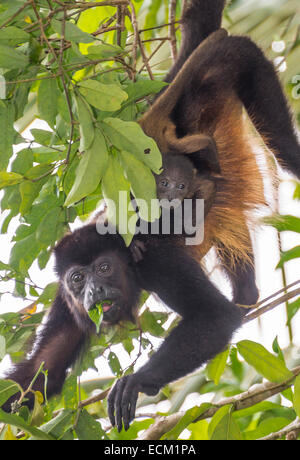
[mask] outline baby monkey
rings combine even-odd
[[[205,215],[206,215],[212,203],[215,193],[215,182],[209,174],[200,174],[194,166],[192,162],[187,156],[180,154],[168,154],[163,156],[162,171],[161,175],[155,175],[155,177],[157,188],[157,197],[160,201],[165,200],[169,201],[178,200],[182,203],[184,199],[192,199],[197,198],[205,200]]]
[[[216,178],[207,172],[202,174],[198,172],[193,163],[186,155],[173,153],[163,155],[162,168],[162,173],[155,176],[157,191],[157,197],[162,207],[167,207],[168,204],[178,202],[178,206],[182,205],[185,199],[190,199],[194,200],[199,199],[204,199],[204,217],[206,216],[214,200],[216,189]],[[141,240],[134,238],[131,244],[130,248],[135,262],[139,262],[143,258],[143,254],[146,250],[145,244]]]

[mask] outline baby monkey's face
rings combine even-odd
[[[160,175],[156,175],[155,177],[157,188],[157,196],[159,200],[169,200],[167,201],[178,200],[181,202],[186,198],[191,197],[191,193],[195,172],[192,163],[184,157],[171,154],[168,154],[163,161],[162,172]]]

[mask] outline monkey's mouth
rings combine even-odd
[[[101,302],[101,303],[103,314],[103,322],[105,323],[114,324],[118,322],[119,320],[120,313],[120,309],[118,301],[118,299],[108,300],[107,299]]]
[[[100,303],[96,305],[98,306],[99,304],[102,308],[104,314],[106,312],[109,311],[112,307],[113,309],[114,303],[112,300],[107,300],[109,299],[103,301]]]

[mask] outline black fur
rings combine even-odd
[[[222,20],[222,14],[226,1],[227,0],[193,0],[188,5],[181,20],[182,40],[179,54],[176,62],[166,77],[166,82],[171,82],[177,74],[195,48],[213,32],[220,28]]]
[[[134,312],[137,306],[141,291],[138,285],[135,272],[131,265],[131,256],[120,235],[111,235],[101,238],[97,232],[95,224],[90,224],[64,237],[55,249],[56,270],[60,280],[59,289],[46,321],[36,338],[33,350],[27,359],[13,367],[7,374],[6,378],[18,382],[25,391],[43,362],[44,362],[44,369],[48,371],[47,388],[47,398],[59,393],[65,380],[67,370],[75,361],[89,338],[95,331],[95,326],[84,311],[80,311],[72,303],[72,299],[67,291],[64,276],[67,270],[73,266],[91,266],[98,256],[113,253],[117,260],[117,268],[124,267],[122,271],[122,279],[118,280],[118,284],[123,286],[121,319],[133,320]],[[41,373],[33,385],[33,390],[39,391],[44,395],[44,377]],[[11,403],[17,399],[17,394],[7,401],[3,407],[5,411],[10,411]],[[28,393],[26,405],[32,407],[34,399],[32,393]]]
[[[276,155],[282,165],[300,178],[300,147],[288,105],[273,65],[265,56],[258,46],[247,37],[227,36],[214,47],[209,50],[197,68],[191,73],[185,89],[174,108],[171,117],[177,129],[177,133],[181,137],[189,134],[191,126],[199,126],[204,133],[205,128],[212,125],[212,120],[217,120],[221,105],[218,101],[231,92],[235,92],[240,98],[256,128],[264,139],[266,144]],[[206,108],[199,113],[199,107]]]

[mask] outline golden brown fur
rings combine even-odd
[[[200,261],[213,245],[217,247],[225,247],[233,262],[237,259],[248,259],[249,243],[249,234],[247,222],[253,222],[253,211],[266,204],[264,194],[263,180],[253,150],[251,138],[247,128],[247,124],[243,117],[241,104],[237,98],[233,100],[234,96],[230,95],[229,101],[220,112],[213,135],[217,146],[222,176],[224,180],[218,186],[213,204],[206,218],[204,242],[196,248],[190,248],[191,254]]]

